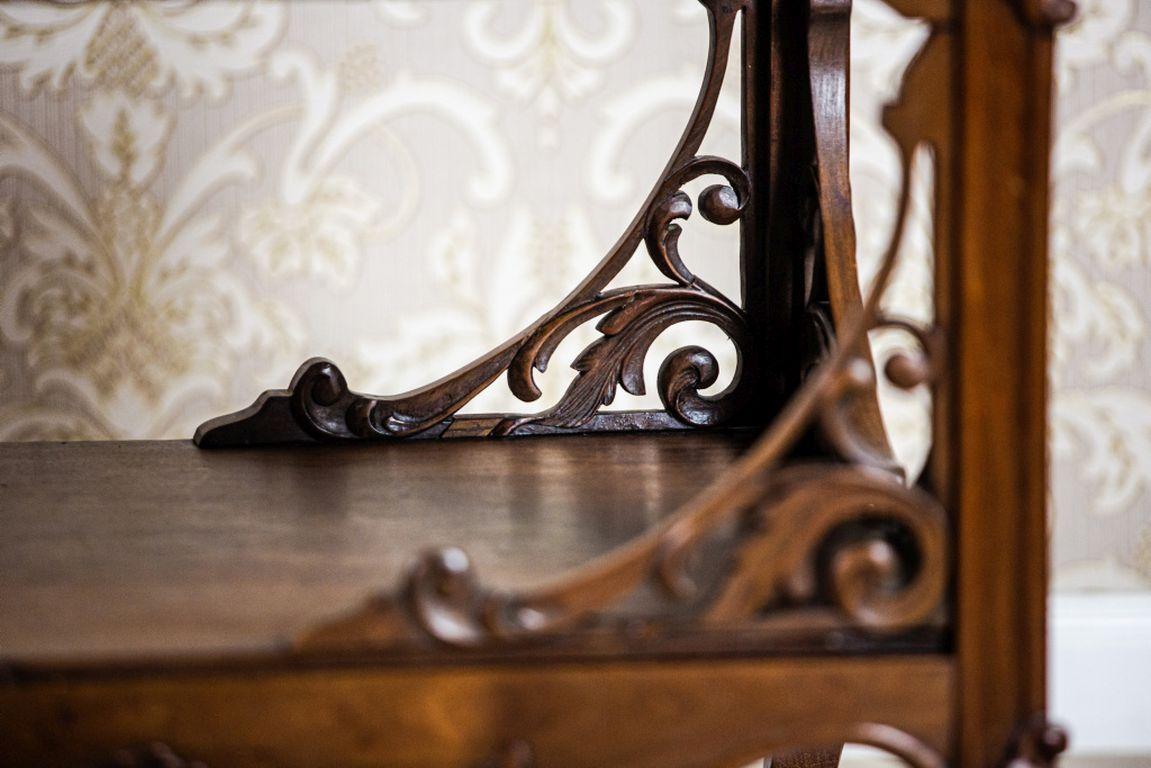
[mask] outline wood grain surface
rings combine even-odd
[[[1053,26],[1065,12],[1065,3],[1035,2],[962,3],[959,82],[963,92],[960,171],[963,194],[957,197],[958,248],[952,269],[958,324],[953,364],[957,383],[954,406],[958,421],[954,439],[958,549],[957,650],[962,669],[959,691],[960,759],[964,765],[989,765],[1000,758],[1002,746],[1022,724],[1046,708],[1047,492],[1048,172],[1051,125]]]
[[[511,588],[542,582],[632,539],[687,500],[735,460],[749,436],[675,433],[663,435],[595,436],[350,447],[322,446],[204,453],[187,442],[0,445],[0,655],[6,658],[211,652],[265,649],[285,642],[310,625],[357,604],[373,590],[393,587],[407,561],[426,547],[452,544],[465,547],[490,583]]]
[[[0,686],[0,719],[13,737],[0,741],[0,765],[67,765],[131,745],[161,741],[181,756],[213,767],[242,766],[373,768],[480,767],[518,741],[530,746],[538,766],[549,768],[739,768],[781,747],[827,747],[847,741],[878,740],[890,748],[913,751],[920,744],[945,754],[949,739],[953,668],[947,660],[923,656],[869,659],[767,660],[427,668],[408,670],[360,668],[291,673],[134,677],[41,684],[15,692]]]

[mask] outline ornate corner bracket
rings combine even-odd
[[[288,389],[267,391],[248,409],[211,420],[197,429],[195,441],[201,448],[318,440],[381,440],[416,437],[503,436],[543,432],[712,427],[736,423],[745,415],[761,382],[747,315],[743,308],[691,272],[679,253],[680,225],[698,208],[703,219],[723,227],[742,220],[752,204],[754,189],[747,169],[726,159],[697,154],[716,107],[731,50],[735,21],[751,0],[700,0],[708,12],[710,35],[708,62],[694,110],[669,162],[631,225],[588,277],[555,308],[530,327],[471,364],[431,384],[398,396],[375,396],[352,392],[337,366],[328,360],[310,359],[298,371]],[[719,327],[733,342],[740,358],[731,384],[718,395],[699,394],[718,380],[720,366],[714,354],[696,345],[678,349],[663,362],[657,381],[664,412],[638,413],[601,412],[620,388],[634,395],[646,394],[643,363],[652,343],[667,327],[687,321],[703,321]],[[456,416],[457,412],[504,373],[513,395],[527,404],[542,397],[533,375],[546,370],[557,347],[577,327],[597,319],[600,336],[571,363],[578,374],[555,406],[532,415]],[[668,282],[615,289],[606,289],[641,246]],[[693,200],[682,188],[690,182],[703,177],[717,179]]]

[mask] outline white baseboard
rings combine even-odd
[[[1049,707],[1051,720],[1067,727],[1072,737],[1068,758],[1061,763],[1067,768],[1151,768],[1151,592],[1137,593],[1112,592],[1089,594],[1055,594],[1049,604]],[[896,768],[903,763],[876,750],[852,746],[845,750],[843,768]]]
[[[1151,593],[1053,594],[1049,604],[1049,707],[1051,719],[1069,728],[1072,745],[1064,765],[1070,768],[1126,768],[1151,766]],[[845,752],[845,768],[894,768],[901,763],[879,752],[856,747]]]
[[[1075,755],[1120,756],[1144,755],[1151,762],[1151,593],[1116,593],[1056,594],[1051,597],[1049,607],[1049,708],[1052,719],[1068,727],[1072,737],[1071,753]]]

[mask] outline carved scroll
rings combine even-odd
[[[334,362],[310,359],[297,372],[288,389],[265,392],[250,408],[203,423],[194,437],[198,446],[209,447],[307,440],[374,440],[417,437],[496,436],[545,431],[616,429],[640,427],[679,428],[718,426],[735,422],[759,380],[747,350],[753,342],[744,310],[691,272],[679,254],[680,222],[689,218],[697,204],[703,219],[721,226],[740,221],[754,192],[746,169],[723,158],[698,155],[700,145],[713,116],[729,58],[735,22],[746,2],[731,0],[700,0],[707,10],[710,30],[709,54],[701,89],[688,124],[663,173],[624,234],[588,277],[554,309],[530,327],[481,358],[442,379],[405,394],[381,398],[352,391]],[[699,346],[680,349],[665,360],[657,382],[667,417],[628,416],[603,418],[600,408],[612,402],[618,386],[635,396],[646,393],[642,364],[654,339],[671,325],[698,320],[716,325],[732,339],[740,360],[728,390],[711,398],[699,394],[719,377],[717,358]],[[578,375],[555,407],[533,416],[491,418],[455,417],[457,412],[506,371],[509,388],[524,403],[541,397],[532,371],[545,371],[557,346],[577,327],[598,317],[601,336],[572,363]],[[641,246],[669,283],[605,291]],[[703,190],[695,204],[682,187],[701,176],[720,180]]]

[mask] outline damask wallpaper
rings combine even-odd
[[[1059,37],[1057,131],[1053,162],[1053,207],[1051,233],[1053,300],[1051,387],[1053,551],[1056,589],[1151,589],[1151,340],[1148,335],[1151,306],[1151,4],[1142,0],[1087,0],[1080,2],[1080,18]]]
[[[669,153],[694,100],[706,53],[706,23],[696,0],[137,0],[64,6],[16,0],[0,4],[0,440],[188,437],[202,419],[246,405],[263,388],[284,386],[301,360],[318,353],[338,360],[357,389],[393,393],[432,380],[520,330],[563,296],[622,232]],[[1147,331],[1151,273],[1151,4],[1134,0],[1081,0],[1082,17],[1061,35],[1054,216],[1053,521],[1056,584],[1064,588],[1151,588],[1151,380]],[[853,169],[864,281],[892,224],[897,155],[877,118],[926,33],[876,0],[858,0],[853,51]],[[930,318],[930,167],[918,168],[912,236],[892,301],[905,316]],[[736,231],[692,220],[681,241],[694,269],[733,297],[738,294]],[[906,464],[920,465],[929,440],[924,397],[887,394],[884,410]],[[728,87],[704,150],[738,158],[738,92]],[[730,372],[735,352],[713,328],[684,326],[670,330],[650,356],[653,366],[687,337],[706,339]],[[525,410],[500,383],[468,410]],[[545,408],[573,374],[556,364],[542,378]],[[571,360],[594,332],[588,327],[563,344],[554,359]],[[620,279],[658,279],[642,259]],[[622,392],[614,407],[638,405]]]

